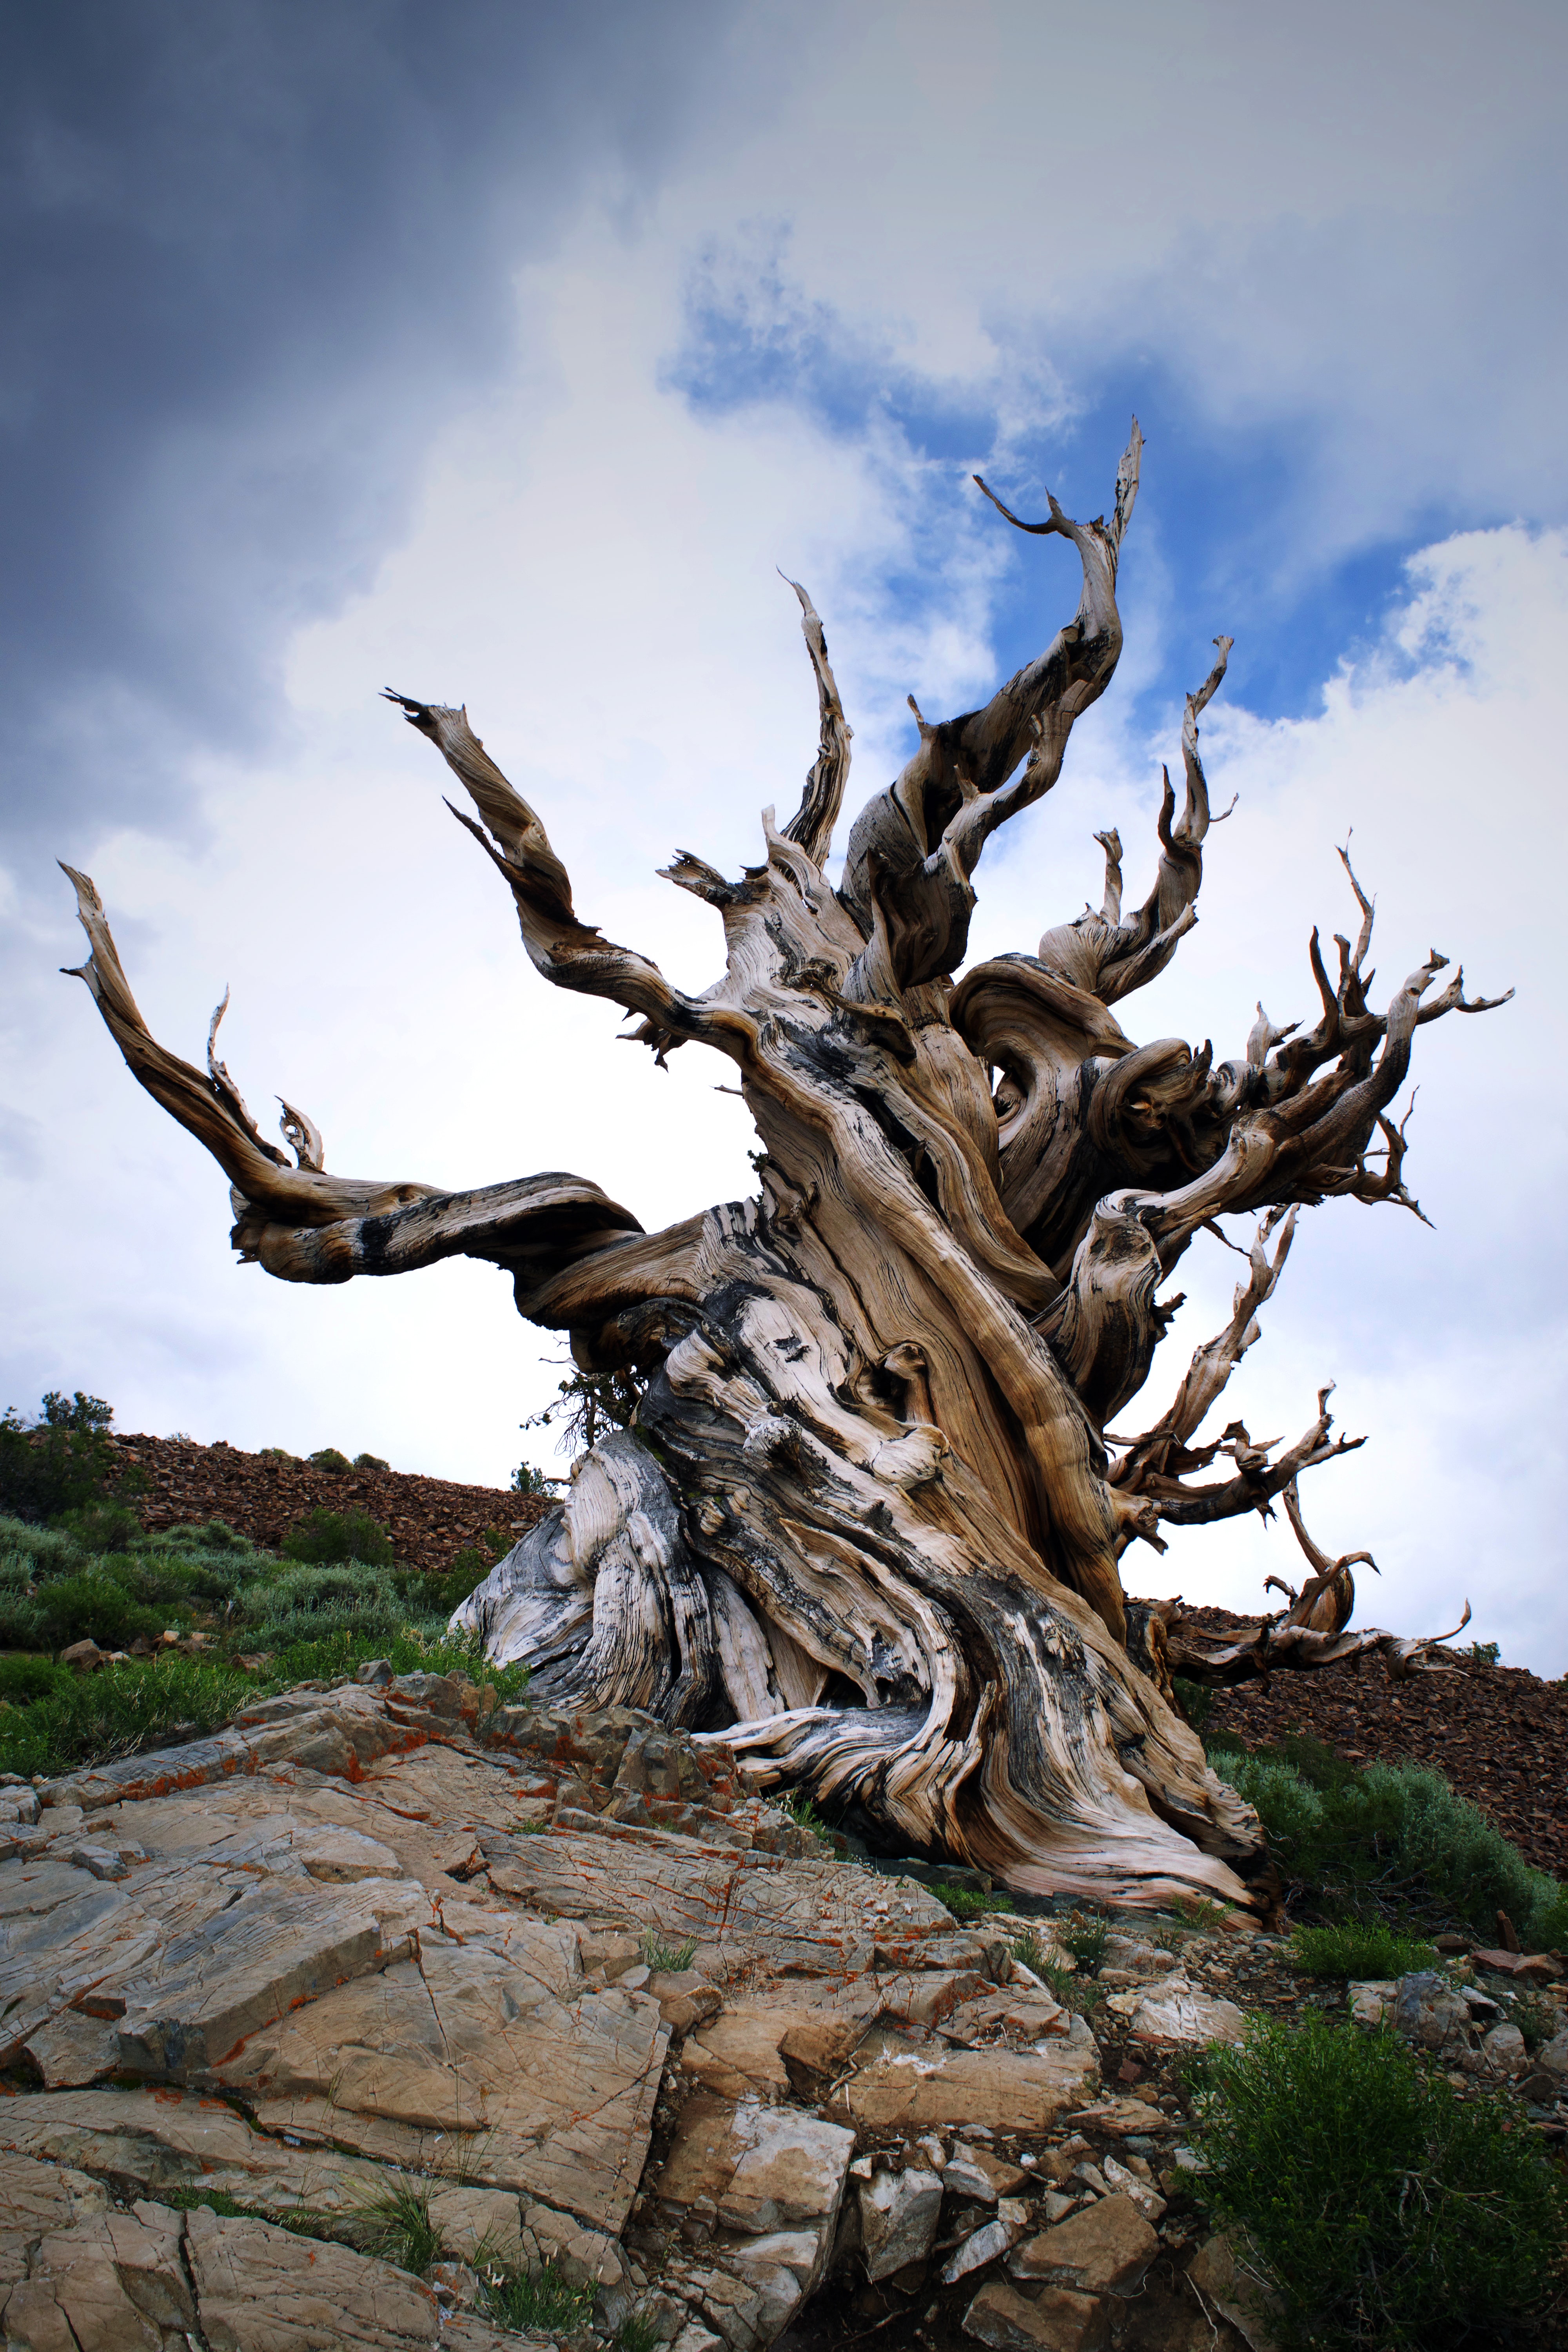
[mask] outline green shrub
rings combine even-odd
[[[1456,1794],[1438,1772],[1416,1764],[1373,1764],[1360,1771],[1311,1742],[1295,1740],[1265,1756],[1215,1752],[1215,1768],[1257,1811],[1285,1875],[1314,1888],[1381,1886],[1418,1894],[1488,1937],[1496,1933],[1496,1912],[1505,1910],[1531,1948],[1552,1948],[1568,1936],[1568,1891],[1531,1866],[1476,1807]]]
[[[353,1458],[353,1467],[361,1470],[390,1471],[391,1465],[386,1460],[367,1452],[362,1452]]]
[[[1442,2074],[1426,2071],[1396,2037],[1309,2014],[1299,2027],[1255,2020],[1241,2051],[1209,2053],[1196,2103],[1198,2143],[1209,2168],[1202,2190],[1220,2220],[1238,2231],[1279,2290],[1285,2340],[1322,2352],[1454,2352],[1467,2342],[1491,2344],[1550,2297],[1568,2232],[1568,2189],[1536,2141],[1501,2100],[1461,2101]]]
[[[9,1517],[0,1518],[0,1549],[8,1563],[20,1563],[23,1581],[31,1581],[53,1575],[73,1573],[87,1565],[92,1556],[68,1528],[47,1528]]]
[[[234,1668],[169,1655],[144,1662],[133,1661],[84,1678],[64,1674],[49,1692],[0,1717],[0,1770],[54,1776],[130,1754],[204,1736],[225,1723],[255,1690],[256,1685]]]
[[[285,1537],[280,1549],[292,1560],[314,1564],[354,1560],[374,1566],[391,1566],[394,1555],[390,1535],[367,1514],[356,1507],[342,1514],[318,1507],[302,1518]]]
[[[557,1482],[524,1460],[514,1470],[510,1482],[511,1491],[527,1496],[548,1496]]]
[[[48,1695],[61,1685],[76,1680],[72,1669],[60,1666],[48,1657],[11,1653],[0,1655],[0,1698],[13,1707],[23,1706]]]
[[[1437,1955],[1433,1946],[1397,1934],[1383,1922],[1349,1921],[1336,1925],[1295,1929],[1289,1954],[1290,1964],[1299,1973],[1329,1979],[1385,1979],[1436,1966]]]
[[[492,1563],[474,1546],[460,1548],[445,1571],[422,1573],[416,1581],[417,1596],[430,1613],[448,1617],[489,1576]]]
[[[283,1689],[303,1681],[331,1681],[353,1675],[361,1665],[384,1657],[398,1675],[418,1672],[460,1675],[496,1687],[499,1705],[516,1705],[524,1697],[530,1678],[528,1667],[520,1664],[499,1668],[486,1659],[475,1636],[451,1633],[437,1622],[423,1628],[406,1623],[395,1633],[332,1633],[311,1641],[297,1641],[277,1651],[264,1675],[267,1687]]]
[[[258,1549],[250,1539],[236,1532],[224,1520],[216,1518],[204,1523],[179,1525],[162,1531],[156,1539],[161,1544],[214,1553],[231,1552],[255,1556]]]
[[[121,1579],[107,1570],[103,1562],[96,1562],[83,1574],[51,1580],[39,1588],[35,1600],[47,1645],[56,1651],[89,1637],[104,1649],[121,1648],[139,1637],[153,1638],[166,1627],[169,1612],[134,1600]]]
[[[0,1650],[36,1650],[52,1646],[42,1610],[37,1601],[23,1592],[9,1589],[0,1591]]]
[[[142,1538],[142,1528],[134,1513],[120,1503],[100,1502],[62,1512],[56,1519],[56,1526],[69,1534],[88,1555],[123,1551]]]
[[[313,1565],[301,1562],[243,1584],[236,1599],[237,1636],[248,1650],[259,1643],[278,1651],[300,1642],[318,1642],[338,1634],[361,1635],[378,1641],[396,1632],[409,1617],[406,1603],[384,1571],[353,1559],[339,1559]]]
[[[0,1416],[0,1509],[26,1520],[42,1520],[102,1501],[109,1483],[129,1484],[107,1434],[114,1415],[106,1402],[78,1391],[71,1400],[57,1391],[45,1394],[37,1419],[28,1422],[12,1407]]]

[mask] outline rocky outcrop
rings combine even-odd
[[[634,1710],[497,1707],[488,1688],[384,1668],[253,1706],[216,1736],[37,1787],[0,1786],[0,2333],[6,2348],[251,2352],[614,2345],[618,2331],[683,2352],[765,2352],[815,2295],[871,2332],[904,2314],[931,2345],[1213,2347],[1211,2322],[1172,2266],[1195,2251],[1175,2085],[1184,2048],[1239,2032],[1243,1938],[1192,1932],[1177,1953],[1134,1935],[1107,1938],[1097,2007],[1075,1995],[1047,1922],[991,1914],[962,1926],[914,1874],[863,1867],[744,1787],[725,1742],[668,1732]],[[1438,2018],[1439,1987],[1414,1981],[1359,1992],[1426,2038],[1458,2032],[1476,2068],[1518,2070],[1518,2028],[1481,2000]],[[1562,2036],[1529,2061],[1551,2084],[1563,2075]],[[556,2312],[549,2326],[502,2326],[523,2309]],[[540,2291],[506,2305],[496,2294],[529,2275]],[[398,2205],[421,2224],[400,2241],[388,2215]]]

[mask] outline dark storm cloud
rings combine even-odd
[[[498,370],[513,336],[510,274],[549,240],[591,174],[614,173],[635,196],[695,102],[724,0],[582,7],[453,0],[437,8],[404,0],[55,0],[0,17],[0,486],[7,553],[0,593],[0,688],[7,720],[0,796],[6,832],[68,852],[109,815],[155,826],[176,811],[179,756],[194,743],[254,744],[269,728],[272,666],[289,628],[363,584],[406,520],[421,452],[444,413]]]

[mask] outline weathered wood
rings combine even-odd
[[[1421,1022],[1471,1004],[1434,954],[1378,1013],[1366,1003],[1371,904],[1331,983],[1314,933],[1310,954],[1322,1013],[1308,1033],[1258,1017],[1241,1054],[1225,1062],[1172,1038],[1140,1046],[1110,1011],[1163,968],[1194,920],[1211,818],[1197,720],[1223,678],[1228,646],[1185,711],[1183,807],[1165,781],[1154,887],[1124,921],[1120,838],[1107,833],[1103,906],[955,982],[985,839],[1055,784],[1074,720],[1110,683],[1121,643],[1115,575],[1138,482],[1135,425],[1109,521],[1020,526],[1068,538],[1083,568],[1077,614],[982,710],[921,730],[919,750],[854,824],[841,889],[824,872],[847,777],[850,740],[818,615],[797,589],[819,698],[819,747],[799,810],[782,829],[763,812],[764,858],[733,882],[686,851],[666,871],[721,916],[726,971],[697,998],[583,920],[545,830],[456,709],[393,696],[463,783],[478,816],[460,815],[511,888],[526,950],[545,979],[625,1007],[657,1055],[704,1043],[731,1060],[763,1146],[760,1193],[652,1235],[586,1180],[557,1173],[460,1193],[331,1178],[314,1125],[285,1106],[296,1168],[260,1138],[211,1045],[206,1076],[162,1052],[142,1024],[91,883],[73,876],[93,952],[83,971],[135,1076],[220,1160],[236,1189],[235,1246],[282,1278],[331,1283],[468,1255],[511,1268],[521,1313],[569,1337],[584,1370],[635,1370],[646,1383],[634,1424],[590,1450],[568,1495],[461,1612],[500,1655],[527,1657],[547,1695],[636,1705],[731,1742],[755,1783],[795,1782],[889,1847],[962,1857],[1017,1887],[1157,1903],[1185,1887],[1266,1907],[1273,1880],[1256,1818],[1214,1774],[1171,1697],[1172,1668],[1215,1681],[1373,1650],[1405,1671],[1430,1644],[1348,1631],[1352,1561],[1320,1555],[1300,1524],[1298,1476],[1362,1441],[1332,1438],[1326,1400],[1294,1445],[1199,1435],[1282,1272],[1299,1205],[1342,1193],[1405,1204],[1405,1129],[1388,1117]],[[1119,1562],[1132,1541],[1256,1509],[1282,1495],[1315,1573],[1299,1601],[1234,1643],[1204,1643],[1172,1604],[1127,1603]],[[1264,1213],[1229,1325],[1198,1352],[1168,1412],[1138,1438],[1107,1433],[1144,1381],[1174,1307],[1158,1289],[1200,1231],[1243,1209]]]

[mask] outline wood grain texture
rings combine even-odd
[[[583,1458],[571,1490],[466,1606],[499,1656],[528,1658],[544,1692],[580,1704],[632,1704],[731,1743],[754,1785],[796,1784],[891,1848],[961,1858],[1017,1888],[1157,1904],[1186,1889],[1266,1909],[1274,1881],[1256,1818],[1214,1774],[1173,1699],[1172,1669],[1219,1683],[1372,1650],[1409,1672],[1431,1643],[1350,1630],[1352,1561],[1321,1555],[1301,1519],[1299,1476],[1362,1441],[1333,1438],[1326,1398],[1294,1444],[1200,1434],[1283,1271],[1299,1206],[1340,1195],[1417,1208],[1403,1181],[1406,1130],[1391,1115],[1420,1024],[1448,1011],[1479,1011],[1434,952],[1378,1012],[1368,1002],[1372,907],[1344,860],[1362,919],[1331,979],[1314,932],[1308,956],[1321,1010],[1310,1029],[1258,1017],[1234,1058],[1172,1038],[1139,1045],[1112,1012],[1165,966],[1194,921],[1213,818],[1197,722],[1223,679],[1229,643],[1185,709],[1183,802],[1164,781],[1152,889],[1124,919],[1121,841],[1108,832],[1103,905],[958,979],[985,840],[1057,782],[1074,721],[1110,684],[1121,646],[1116,573],[1136,494],[1142,443],[1135,425],[1107,520],[1019,526],[1071,541],[1083,572],[1078,612],[982,709],[921,729],[917,753],[853,824],[840,887],[826,873],[851,744],[820,618],[797,587],[818,700],[819,744],[799,811],[781,828],[764,810],[763,857],[733,881],[685,850],[664,870],[721,917],[725,970],[696,997],[584,920],[542,821],[496,767],[461,710],[392,697],[443,755],[476,812],[458,814],[510,888],[526,951],[544,979],[623,1006],[655,1055],[704,1044],[731,1062],[762,1142],[760,1193],[651,1234],[585,1179],[552,1173],[462,1193],[330,1177],[315,1125],[284,1107],[296,1166],[262,1140],[211,1045],[206,1076],[164,1054],[142,1024],[91,882],[73,875],[92,950],[84,976],[135,1076],[218,1158],[234,1185],[236,1248],[283,1279],[332,1283],[468,1255],[509,1267],[521,1314],[567,1334],[584,1370],[635,1370],[647,1384],[635,1423]],[[1222,1645],[1184,1634],[1175,1606],[1126,1601],[1121,1563],[1132,1542],[1268,1507],[1282,1495],[1313,1573],[1286,1611]],[[1137,1436],[1109,1431],[1143,1385],[1176,1303],[1158,1293],[1197,1234],[1242,1211],[1259,1214],[1230,1323],[1197,1353],[1168,1411]]]

